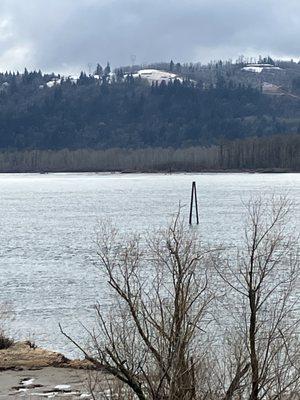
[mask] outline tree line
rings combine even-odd
[[[255,137],[230,141],[223,140],[220,145],[173,148],[150,147],[142,149],[124,149],[120,148],[100,149],[82,149],[72,150],[68,149],[56,150],[38,150],[4,151],[0,152],[0,172],[54,172],[67,171],[71,172],[86,171],[103,171],[154,172],[161,171],[165,172],[180,171],[254,170],[264,170],[277,169],[293,171],[300,171],[300,135],[296,134],[289,135],[276,135],[265,137]]]
[[[286,90],[293,92],[300,76],[300,62],[296,62],[292,60],[274,60],[269,56],[254,58],[241,55],[237,60],[215,60],[205,64],[200,62],[192,63],[181,63],[174,60],[167,62],[153,63],[149,65],[139,65],[122,67],[122,70],[128,72],[138,70],[144,68],[155,68],[175,73],[207,86],[211,84],[216,84],[220,77],[226,81],[230,80],[237,84],[249,85],[252,87],[260,88],[263,82],[268,82],[280,86]],[[264,70],[260,73],[246,72],[242,68],[252,63],[267,64],[281,68],[278,70]]]

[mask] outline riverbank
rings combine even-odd
[[[89,391],[90,372],[93,368],[92,364],[85,360],[71,360],[59,353],[34,347],[30,342],[17,342],[8,349],[0,350],[0,399],[19,398],[31,398],[32,395],[36,398],[66,398],[70,399],[83,398],[91,398]]]
[[[86,369],[92,369],[92,364],[85,360],[71,360],[64,356],[63,354],[35,347],[28,341],[23,342],[17,342],[7,349],[0,350],[0,371],[30,369],[50,367],[61,368]]]

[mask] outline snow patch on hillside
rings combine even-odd
[[[133,74],[134,79],[135,78],[141,78],[146,80],[151,83],[156,83],[156,82],[160,84],[164,80],[167,84],[170,80],[172,83],[175,79],[181,82],[184,80],[176,74],[160,70],[154,69],[142,69]]]
[[[243,71],[246,71],[256,73],[261,73],[264,71],[281,70],[281,68],[275,66],[270,64],[250,64],[245,67],[242,68]]]

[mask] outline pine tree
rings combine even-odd
[[[172,59],[170,62],[169,70],[172,72],[174,71],[174,63]]]
[[[124,74],[122,68],[118,69],[116,72],[117,82],[122,82],[124,78]]]
[[[98,63],[94,74],[100,76],[100,78],[103,74],[103,70],[102,66]]]
[[[108,61],[107,64],[104,70],[104,76],[106,76],[107,77],[110,73],[111,71],[110,64]]]
[[[181,73],[181,64],[179,63],[177,63],[175,67],[176,74],[177,73]]]

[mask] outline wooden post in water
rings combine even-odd
[[[195,199],[196,217],[197,226],[199,223],[199,217],[198,210],[197,195],[196,186],[196,182],[192,182],[191,200],[190,205],[190,209],[189,224],[192,225],[192,221],[193,209],[194,201]]]

